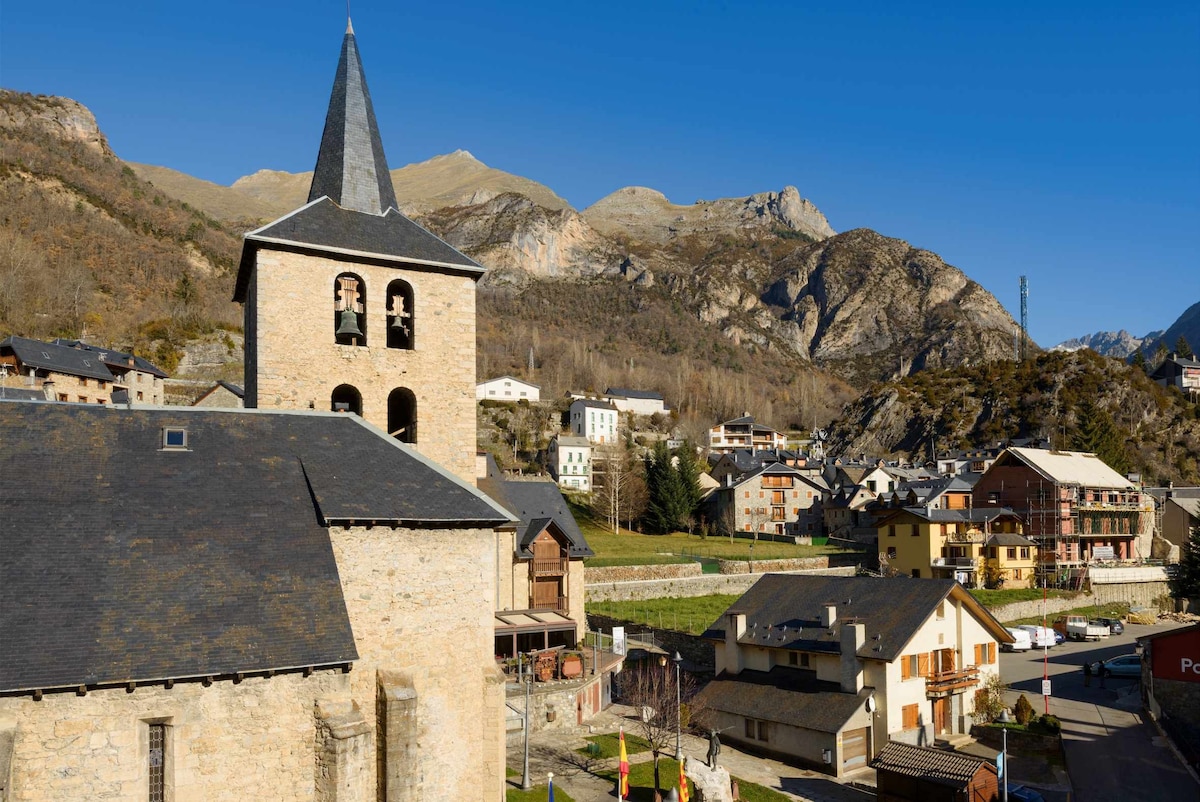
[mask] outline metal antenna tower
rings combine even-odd
[[[1025,361],[1028,356],[1028,325],[1027,312],[1028,290],[1027,277],[1023,275],[1020,278],[1020,360]]]

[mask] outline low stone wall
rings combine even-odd
[[[1007,741],[1009,751],[1025,754],[1053,754],[1061,751],[1061,737],[1057,735],[1044,735],[1023,730],[1009,729]],[[1004,739],[1002,728],[994,726],[976,725],[971,727],[970,734],[977,742],[998,750],[1002,748]]]
[[[856,567],[863,559],[865,555],[855,553],[851,554],[836,554],[802,558],[745,561],[741,560],[719,560],[720,574],[734,574],[788,572],[795,572],[836,567]]]
[[[598,567],[594,568],[585,566],[584,579],[586,585],[617,582],[666,580],[703,575],[703,568],[699,562],[691,561],[685,563],[671,564]]]
[[[1005,623],[1025,618],[1041,617],[1044,609],[1048,620],[1052,619],[1057,613],[1067,610],[1092,605],[1096,603],[1092,596],[1088,594],[1081,594],[1071,598],[1048,598],[1043,609],[1042,599],[1018,602],[990,607],[990,611],[1000,622]]]
[[[1092,592],[1097,604],[1127,603],[1132,607],[1157,607],[1159,599],[1170,595],[1169,583],[1165,581],[1148,581],[1150,582],[1098,584],[1092,584]]]
[[[585,602],[612,601],[630,601],[661,598],[682,598],[720,594],[743,594],[764,574],[757,572],[734,574],[712,574],[678,578],[678,579],[613,582],[594,584],[589,580],[585,590]],[[831,568],[821,568],[790,572],[800,574],[852,576],[856,569],[852,566]],[[759,562],[755,561],[755,569],[759,568]]]

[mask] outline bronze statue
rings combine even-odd
[[[718,730],[710,730],[709,741],[709,746],[707,756],[707,761],[709,768],[717,768],[717,757],[720,753],[721,747],[718,735]]]

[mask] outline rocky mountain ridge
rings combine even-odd
[[[1084,348],[1088,348],[1104,356],[1124,358],[1161,335],[1162,331],[1152,332],[1144,337],[1137,337],[1122,329],[1116,332],[1102,331],[1067,340],[1054,346],[1051,350],[1058,351],[1074,351]]]

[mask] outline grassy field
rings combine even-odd
[[[1039,588],[1014,588],[997,590],[975,589],[967,591],[981,603],[987,606],[998,606],[1016,602],[1040,600],[1043,598],[1043,590]],[[1081,595],[1081,591],[1070,591],[1050,589],[1046,591],[1047,598],[1074,598]]]
[[[631,765],[629,780],[630,795],[626,798],[634,802],[652,802],[654,798],[654,777],[653,760]],[[792,802],[792,798],[766,787],[733,777],[738,782],[741,801],[746,802]],[[677,787],[679,772],[678,764],[673,758],[662,757],[659,764],[660,780],[664,794],[670,789]],[[614,768],[598,771],[596,775],[610,780],[616,786],[618,771]]]
[[[578,750],[581,754],[586,754],[597,759],[619,757],[619,733],[610,733],[600,735],[590,736],[585,739],[595,745],[598,751],[589,752],[588,747]],[[638,736],[626,733],[626,747],[627,755],[631,756],[649,750],[649,742]]]
[[[664,598],[633,601],[607,602],[588,602],[588,612],[612,617],[656,628],[663,628],[698,635],[714,622],[738,599],[738,595],[717,594],[705,596],[684,598]]]
[[[590,512],[582,506],[570,504],[570,509],[596,556],[585,561],[585,565],[592,567],[621,565],[664,564],[686,562],[693,558],[712,558],[736,560],[757,560],[806,557],[842,553],[844,548],[826,545],[799,545],[762,541],[756,542],[746,539],[713,536],[706,538],[681,532],[664,535],[650,535],[638,533],[622,528],[616,534],[607,526],[593,519]]]
[[[506,790],[506,802],[548,802],[548,785],[534,786],[530,791],[525,791],[509,786]],[[556,785],[555,792],[555,802],[574,802],[573,798],[568,795],[562,788]]]
[[[1047,625],[1051,625],[1058,617],[1069,615],[1081,615],[1089,618],[1106,617],[1122,618],[1128,615],[1129,607],[1128,603],[1116,603],[1114,604],[1082,607],[1050,614],[1046,618]],[[1003,623],[1010,627],[1026,624],[1041,625],[1043,620],[1040,616],[1036,616]]]

